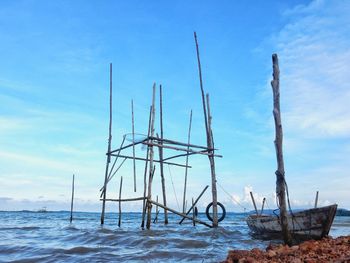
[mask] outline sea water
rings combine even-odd
[[[75,212],[73,223],[69,222],[70,212],[48,212],[42,213],[21,211],[23,212],[0,212],[0,262],[220,262],[226,258],[229,249],[250,249],[256,247],[264,249],[271,241],[253,239],[245,222],[245,214],[228,213],[224,221],[220,222],[220,227],[213,229],[197,224],[193,226],[191,220],[187,220],[181,225],[177,224],[181,218],[169,213],[169,225],[164,225],[163,214],[159,215],[158,222],[151,225],[151,230],[142,230],[140,226],[142,217],[140,213],[123,213],[121,228],[117,225],[118,215],[114,213],[107,213],[104,226],[100,225],[100,213]],[[333,237],[350,234],[350,217],[336,217],[330,233]],[[209,221],[204,214],[199,214],[199,219]]]

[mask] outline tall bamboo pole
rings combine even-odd
[[[118,226],[119,228],[121,225],[121,200],[120,202],[121,198],[122,189],[123,181],[123,177],[121,176],[120,184],[119,193],[119,207],[118,205],[119,209],[119,213]]]
[[[208,143],[208,148],[213,149],[208,153],[210,153],[208,156],[210,164],[211,172],[212,186],[213,214],[213,227],[218,226],[218,216],[217,201],[217,197],[216,176],[215,166],[214,153],[214,142],[212,128],[211,129],[212,118],[210,110],[209,94],[206,94],[207,105],[208,117],[208,134],[209,140],[208,138],[209,145]]]
[[[146,228],[149,229],[151,224],[151,218],[152,204],[150,201],[152,197],[152,183],[154,167],[153,166],[154,150],[152,145],[151,144],[149,148],[150,150],[149,156],[150,160],[150,164],[149,175],[148,186],[147,207],[147,217]],[[154,131],[155,111],[155,97],[156,89],[156,85],[154,82],[153,88],[152,105],[152,109],[151,128],[150,133],[152,138],[154,135]]]
[[[71,209],[70,218],[70,222],[72,222],[73,218],[73,209],[74,193],[74,184],[75,176],[73,173],[72,186],[72,190],[71,205]]]
[[[149,158],[148,160],[150,146],[147,146],[145,166],[144,173],[144,191],[143,195],[144,199],[143,200],[142,219],[141,228],[144,229],[145,219],[146,206],[146,202],[147,180],[147,174],[148,164]],[[148,126],[147,139],[147,141],[150,135],[151,126],[152,110],[152,106],[150,107],[149,116]]]
[[[279,73],[279,69],[278,58],[277,54],[272,54],[273,70],[273,81],[272,79],[271,84],[273,91],[273,113],[275,125],[275,131],[276,135],[274,143],[275,145],[277,161],[276,179],[276,192],[278,199],[280,211],[281,225],[282,229],[282,233],[285,244],[292,245],[292,239],[291,234],[289,230],[287,217],[286,198],[286,187],[283,154],[282,146],[283,142],[283,133],[281,120],[280,103]]]
[[[159,147],[159,154],[160,168],[161,182],[162,188],[163,202],[164,206],[167,206],[166,195],[165,180],[164,173],[164,169],[163,164],[164,166],[163,159],[163,147]],[[162,92],[162,87],[160,84],[160,91],[159,89],[160,95],[160,132],[161,140],[163,140],[163,135],[164,137],[163,130],[163,111]],[[167,224],[168,224],[168,212],[165,208],[164,210],[164,223]],[[161,141],[160,144],[163,145],[163,141]]]
[[[187,151],[186,160],[185,176],[184,183],[183,203],[183,213],[185,213],[186,209],[186,197],[187,183],[188,167],[189,154],[188,156],[189,151]],[[191,133],[192,117],[192,111],[191,109],[190,116],[189,126],[188,133],[188,145],[187,150],[189,150],[190,138]]]
[[[133,147],[133,167],[134,183],[134,192],[136,192],[136,169],[135,152],[135,137],[134,120],[134,113],[133,100],[131,100],[132,119],[132,140],[133,144],[132,149]]]
[[[208,128],[208,119],[207,110],[203,86],[202,75],[200,59],[199,50],[196,32],[194,32],[195,43],[196,45],[196,50],[198,66],[200,85],[202,100],[204,117],[206,132],[207,140],[207,144],[208,148],[213,149],[212,145],[213,139],[212,141],[211,130],[209,126]],[[210,155],[209,156],[209,160],[211,168],[212,186],[212,191],[213,213],[213,227],[217,227],[218,225],[217,203],[216,179],[215,172],[215,166],[214,157]]]
[[[112,130],[112,63],[110,63],[110,96],[109,105],[110,103],[109,112],[109,135],[108,142],[107,157],[105,173],[104,185],[103,194],[102,209],[101,218],[101,222],[102,226],[104,224],[105,208],[105,203],[107,188],[107,184],[109,168],[109,165],[111,157],[110,154],[111,150]]]

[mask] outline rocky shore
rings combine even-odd
[[[291,247],[283,245],[268,246],[265,251],[256,248],[251,250],[230,250],[226,260],[222,262],[229,263],[242,263],[265,262],[280,262],[301,263],[305,263],[342,262],[350,262],[350,236],[343,236],[334,239],[330,237],[324,238],[321,240],[315,241],[313,240],[304,242],[298,245],[292,246]]]

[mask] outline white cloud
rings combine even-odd
[[[285,13],[286,18],[292,21],[285,26],[274,39],[280,59],[282,106],[284,110],[283,116],[287,129],[308,136],[325,138],[344,137],[350,137],[350,109],[348,105],[350,98],[350,47],[347,43],[350,37],[350,19],[348,15],[350,10],[350,3],[342,1],[315,1],[307,6],[298,6],[291,11]]]

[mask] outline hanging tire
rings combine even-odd
[[[218,222],[220,222],[224,219],[226,215],[226,211],[224,205],[219,202],[217,202],[217,205],[221,207],[222,211],[222,214],[220,218],[218,218]],[[211,207],[213,204],[213,202],[209,203],[209,204],[206,209],[206,214],[207,218],[211,221],[213,221],[213,219],[210,214],[209,211]]]

